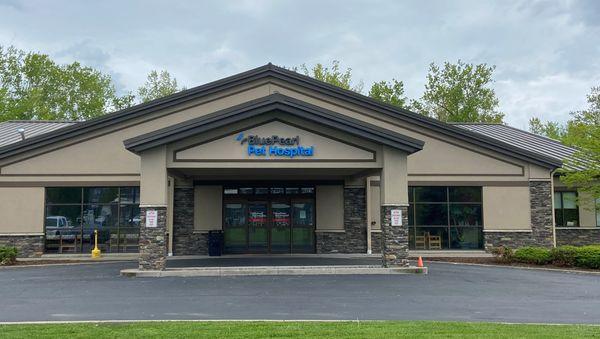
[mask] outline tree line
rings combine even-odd
[[[0,46],[0,121],[13,120],[59,120],[84,121],[114,111],[123,109],[175,93],[184,89],[169,72],[153,70],[147,76],[146,82],[136,90],[119,95],[110,76],[78,62],[59,64],[43,53],[23,51],[12,46],[6,47]],[[339,87],[366,95],[376,100],[446,122],[477,123],[504,123],[504,113],[499,110],[499,101],[493,89],[495,65],[466,63],[458,59],[457,63],[430,64],[423,93],[420,98],[409,98],[405,95],[404,84],[401,80],[393,79],[374,82],[365,93],[363,82],[355,83],[350,68],[343,69],[338,61],[333,61],[329,67],[319,63],[309,67],[304,64],[292,70]],[[529,123],[531,132],[553,138],[578,149],[576,156],[566,161],[578,165],[584,164],[588,170],[565,174],[565,180],[570,184],[580,186],[600,199],[600,96],[600,86],[593,88],[587,97],[589,106],[583,110],[571,112],[571,120],[564,124],[532,118]]]

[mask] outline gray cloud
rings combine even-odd
[[[404,81],[409,97],[421,96],[429,62],[462,61],[497,65],[495,86],[509,124],[524,128],[530,116],[536,115],[548,119],[567,120],[568,112],[583,107],[589,87],[600,84],[600,6],[598,1],[437,1],[415,2],[385,1],[234,1],[131,1],[74,2],[57,0],[52,2],[42,1],[0,1],[0,43],[46,52],[64,62],[78,60],[112,75],[121,91],[137,89],[150,69],[168,69],[184,86],[191,87],[270,62],[286,66],[341,60],[343,66],[352,68],[357,81],[362,80],[367,86],[374,81],[394,78]]]

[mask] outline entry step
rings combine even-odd
[[[169,268],[161,271],[157,270],[150,270],[128,269],[121,270],[121,275],[131,277],[184,277],[217,276],[252,276],[267,275],[271,276],[278,275],[375,275],[398,274],[428,274],[427,267],[390,267],[386,268],[378,265],[350,265],[346,266],[338,265],[331,266],[256,266],[234,267],[203,267]]]

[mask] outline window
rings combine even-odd
[[[579,213],[577,205],[577,192],[562,191],[554,193],[554,199],[555,217],[556,227],[575,227],[579,226]]]
[[[94,231],[98,231],[98,242],[100,249],[104,252],[138,252],[140,218],[139,199],[139,187],[46,187],[45,246],[47,252],[70,253],[89,253],[94,246]]]
[[[480,187],[469,187],[422,186],[420,187],[409,187],[409,244],[411,249],[483,249],[482,191]]]

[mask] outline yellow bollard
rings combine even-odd
[[[101,254],[101,252],[99,248],[98,247],[98,234],[97,230],[94,230],[95,240],[95,246],[91,253],[93,259],[97,259],[100,258]]]

